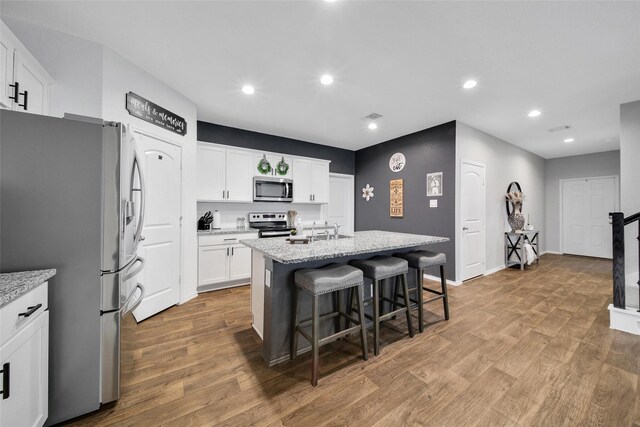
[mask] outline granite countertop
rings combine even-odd
[[[197,232],[198,236],[205,235],[220,235],[231,234],[252,233],[257,233],[258,231],[257,229],[247,228],[240,229],[236,228],[220,228],[222,229],[204,230],[198,230]]]
[[[434,236],[411,234],[373,230],[356,232],[353,237],[347,237],[336,240],[320,240],[307,244],[291,244],[284,238],[276,238],[243,240],[241,243],[250,248],[258,251],[278,262],[286,264],[300,263],[368,253],[373,253],[397,249],[413,247],[449,241],[450,238]]]
[[[56,269],[46,269],[44,270],[38,270],[8,273],[0,273],[0,307],[11,301],[17,298],[43,283],[56,274]]]

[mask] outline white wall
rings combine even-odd
[[[519,182],[526,197],[523,206],[523,213],[540,233],[540,244],[542,253],[546,250],[545,234],[545,160],[538,156],[458,121],[456,125],[456,262],[457,266],[456,281],[460,281],[462,276],[462,252],[460,206],[460,168],[461,160],[471,160],[485,165],[486,208],[485,245],[485,271],[495,270],[504,267],[504,232],[510,230],[506,220],[505,196],[509,183],[513,181]]]
[[[197,223],[189,219],[196,218],[196,173],[195,175],[197,127],[196,105],[188,99],[105,46],[103,60],[103,79],[102,102],[103,117],[108,120],[119,121],[176,143],[182,147],[183,176],[182,181],[183,214],[182,251],[182,280],[181,303],[197,295]],[[131,116],[125,108],[125,97],[130,90],[186,119],[187,125],[187,135],[181,136]]]
[[[621,210],[626,216],[631,215],[640,211],[640,100],[621,105],[620,118],[621,123],[620,144],[620,174]],[[638,267],[638,225],[634,224],[625,227],[625,264],[626,272],[627,304],[631,303],[637,308],[638,302]]]
[[[65,112],[94,117],[102,117],[102,46],[96,43],[56,31],[34,25],[7,17],[2,17],[4,22],[47,71],[55,81],[50,96],[50,116],[62,117]]]
[[[620,176],[620,151],[611,151],[577,156],[548,159],[546,163],[546,250],[552,252],[561,252],[560,243],[561,230],[560,225],[560,180],[565,179],[610,176]]]

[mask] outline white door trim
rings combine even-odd
[[[563,214],[563,200],[564,202],[563,186],[564,182],[581,181],[592,179],[599,179],[614,178],[614,210],[619,211],[620,207],[620,202],[619,197],[620,193],[619,186],[619,175],[610,175],[606,176],[586,177],[561,179],[559,181],[559,197],[558,201],[559,207],[559,227],[558,231],[559,241],[559,253],[564,254],[564,246],[563,237],[564,233]]]
[[[184,210],[184,193],[183,189],[184,183],[183,164],[184,158],[183,145],[164,136],[158,133],[151,132],[144,129],[140,128],[130,122],[125,124],[134,135],[136,132],[151,138],[157,139],[180,149],[181,154],[180,159],[180,224],[179,263],[180,267],[179,280],[179,300],[178,304],[181,304],[194,297],[193,296],[187,297],[187,299],[183,300],[183,279],[185,271],[184,268],[184,259],[183,254],[185,251],[183,245],[186,240],[185,237],[185,227],[183,226]]]
[[[354,175],[345,174],[339,173],[330,173],[329,178],[333,177],[341,179],[345,179],[349,181],[350,193],[354,196],[348,198],[347,214],[351,224],[351,230],[355,231],[355,179]],[[328,204],[323,204],[323,217],[328,219]],[[328,200],[330,200],[330,195],[328,195]]]
[[[483,216],[484,220],[481,227],[483,236],[482,241],[483,252],[482,253],[482,269],[483,273],[482,276],[486,275],[486,253],[487,251],[486,244],[486,178],[487,174],[486,165],[483,163],[468,159],[461,158],[460,162],[460,166],[458,178],[460,185],[460,191],[459,206],[455,209],[461,209],[463,193],[462,178],[462,166],[465,164],[482,167],[484,172],[483,192],[484,208],[484,212]],[[463,255],[464,251],[462,249],[463,242],[462,229],[462,217],[460,217],[460,221],[457,225],[460,229],[456,231],[460,233],[460,263],[456,262],[459,267],[460,274],[459,278],[460,283],[464,281],[463,276]]]

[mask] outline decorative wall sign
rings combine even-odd
[[[397,179],[393,180],[390,180],[390,217],[403,217],[403,179]]]
[[[126,93],[126,110],[132,115],[155,125],[184,136],[187,131],[187,124],[185,119],[132,92]]]
[[[362,197],[366,199],[367,202],[371,200],[369,199],[374,197],[374,192],[373,194],[374,188],[368,184],[367,183],[365,188],[362,188]]]
[[[401,171],[404,167],[406,163],[406,160],[404,154],[400,153],[394,153],[390,158],[389,163],[389,167],[391,171],[396,172],[396,173]]]
[[[435,173],[431,173],[426,175],[426,193],[427,197],[442,196],[443,194],[443,179],[442,181],[443,173],[441,172],[437,172]]]

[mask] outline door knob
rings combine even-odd
[[[463,229],[465,231],[469,229],[468,227],[464,226]]]

